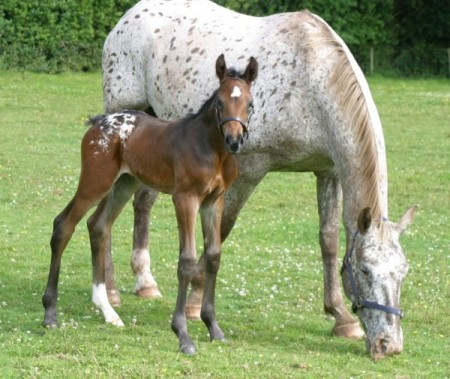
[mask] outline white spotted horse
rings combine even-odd
[[[317,180],[317,195],[320,224],[320,243],[323,265],[324,295],[324,310],[335,318],[334,334],[350,338],[362,338],[365,331],[368,350],[373,359],[402,352],[403,344],[399,305],[401,285],[409,266],[399,243],[399,236],[412,221],[416,207],[409,208],[398,223],[388,221],[388,189],[385,145],[381,122],[364,75],[344,42],[323,19],[307,11],[277,14],[266,17],[253,17],[237,13],[206,0],[178,0],[168,1],[150,0],[139,2],[122,17],[106,39],[103,52],[103,83],[105,110],[109,112],[125,108],[139,109],[167,119],[175,118],[199,106],[198,90],[213,92],[213,79],[203,74],[202,67],[213,62],[219,51],[224,51],[233,62],[242,62],[247,54],[257,57],[260,64],[260,78],[254,87],[255,105],[259,110],[253,121],[252,137],[237,158],[240,175],[227,192],[221,230],[222,241],[228,236],[243,205],[265,174],[272,171],[313,172]],[[134,196],[135,226],[132,260],[132,268],[137,277],[136,294],[150,297],[161,295],[151,273],[148,246],[148,213],[157,196],[157,192],[142,187]],[[339,287],[338,244],[341,199],[343,206],[343,219],[346,235],[347,252],[342,277],[344,288],[364,329],[347,310]],[[200,259],[186,310],[191,317],[198,314],[202,295],[204,262]],[[121,299],[115,287],[111,257],[108,253],[107,284],[111,301],[118,305]]]
[[[247,135],[248,122],[253,111],[251,85],[257,75],[258,63],[252,56],[243,74],[227,67],[222,53],[216,61],[216,72],[221,85],[203,105],[198,113],[174,122],[164,121],[139,111],[124,111],[94,118],[82,141],[81,147],[82,165],[78,188],[75,195],[63,211],[55,218],[51,244],[51,261],[47,286],[42,299],[45,310],[43,325],[47,327],[57,327],[56,307],[58,294],[57,288],[62,255],[78,223],[93,206],[98,206],[88,221],[93,270],[93,302],[103,313],[106,322],[118,326],[123,326],[123,322],[108,301],[105,280],[105,255],[114,221],[141,183],[172,196],[178,224],[180,247],[178,269],[179,289],[171,325],[179,340],[180,351],[187,354],[195,354],[195,346],[188,333],[185,309],[188,287],[194,273],[196,262],[195,228],[196,214],[200,213],[204,240],[205,280],[201,317],[209,331],[211,340],[223,340],[224,335],[217,322],[215,312],[215,284],[220,262],[221,246],[220,229],[225,191],[239,174],[234,154],[239,152]]]

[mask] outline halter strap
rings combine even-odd
[[[397,308],[384,305],[380,304],[376,302],[365,300],[360,293],[357,287],[356,283],[351,266],[350,259],[353,252],[356,238],[359,232],[357,230],[354,235],[352,241],[350,248],[345,257],[343,263],[341,270],[341,276],[345,269],[349,278],[351,290],[352,308],[353,313],[356,313],[358,309],[367,308],[374,309],[399,316],[401,318],[403,318],[404,314],[402,310]]]
[[[232,121],[236,121],[240,123],[243,127],[244,131],[244,137],[248,138],[249,137],[248,126],[250,122],[251,118],[253,114],[253,106],[250,106],[249,114],[248,117],[247,122],[236,116],[231,116],[220,119],[219,110],[217,106],[216,106],[215,110],[216,118],[217,125],[222,135],[223,135],[223,133],[222,126],[228,122]]]

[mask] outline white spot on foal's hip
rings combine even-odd
[[[242,94],[240,88],[238,86],[234,86],[232,93],[231,92],[231,97],[233,98],[237,98],[241,96]]]

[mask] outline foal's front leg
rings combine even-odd
[[[224,335],[217,322],[215,311],[215,291],[217,274],[220,266],[221,248],[220,227],[224,200],[222,195],[213,203],[209,203],[203,206],[200,211],[202,224],[202,228],[204,240],[204,253],[205,275],[205,281],[201,312],[201,318],[206,325],[209,331],[211,340],[224,340]]]
[[[199,201],[198,197],[182,194],[173,196],[173,202],[175,207],[177,219],[179,235],[180,249],[177,275],[179,284],[175,310],[173,316],[171,326],[179,340],[179,348],[181,352],[190,355],[195,354],[196,350],[195,346],[190,337],[187,330],[187,323],[185,311],[188,287],[194,273],[196,262],[195,239],[195,221],[199,206]]]

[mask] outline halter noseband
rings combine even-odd
[[[354,235],[352,240],[352,244],[344,259],[343,263],[340,274],[342,275],[345,269],[350,280],[351,291],[352,309],[353,313],[356,313],[358,309],[367,308],[379,310],[384,312],[393,314],[403,318],[404,314],[402,310],[397,308],[384,305],[380,304],[376,302],[369,301],[364,299],[357,288],[356,283],[351,266],[350,259],[353,252],[356,238],[358,234],[358,229]]]
[[[248,139],[249,135],[248,128],[249,123],[254,111],[254,108],[253,103],[250,103],[248,117],[246,122],[240,118],[236,116],[231,116],[220,119],[220,113],[219,108],[217,102],[215,108],[216,119],[217,125],[222,135],[224,134],[223,131],[222,126],[228,122],[232,121],[236,121],[240,123],[243,127],[244,131],[244,136]]]

